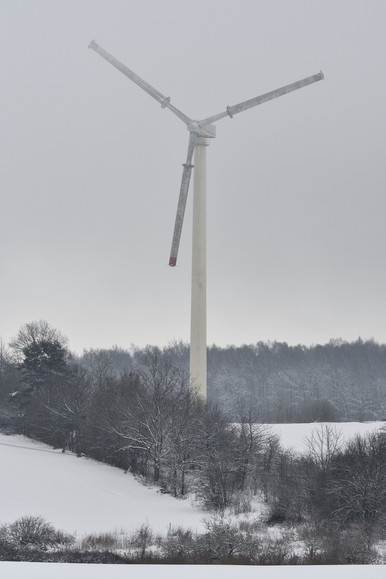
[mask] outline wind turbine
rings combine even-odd
[[[206,400],[206,381],[207,377],[206,362],[206,200],[206,147],[209,143],[208,139],[216,137],[216,128],[214,123],[226,117],[233,118],[234,115],[324,79],[323,72],[318,73],[277,89],[232,106],[227,106],[223,112],[200,120],[195,120],[189,117],[171,104],[171,99],[157,90],[92,40],[88,47],[92,49],[160,103],[162,108],[167,108],[179,118],[186,126],[189,133],[189,140],[186,161],[183,165],[183,169],[169,262],[172,267],[176,266],[178,252],[191,174],[194,166],[193,217],[192,265],[191,318],[190,353],[190,375],[201,396]],[[192,163],[194,154],[194,165]]]

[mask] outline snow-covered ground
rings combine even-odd
[[[327,422],[323,423],[282,424],[270,425],[271,431],[279,436],[281,444],[286,450],[292,450],[296,452],[304,452],[307,447],[307,441],[311,436],[313,432],[320,430],[321,427],[327,426],[340,435],[340,441],[345,442],[355,437],[357,434],[364,435],[374,432],[380,429],[386,429],[386,422],[359,422],[337,423],[330,423]]]
[[[192,566],[186,565],[88,565],[65,563],[0,563],[0,571],[2,579],[134,579],[182,579],[196,579],[198,574],[202,579],[250,579],[258,577],[260,579],[325,579],[326,575],[334,579],[369,579],[383,579],[385,575],[385,569],[381,566],[374,566],[370,567],[361,565],[346,567],[339,567],[332,565],[328,567],[319,566],[285,567],[255,567],[243,566],[205,565]]]
[[[182,579],[196,579],[198,574],[201,579],[253,579],[325,579],[326,575],[334,579],[383,579],[385,575],[385,570],[383,566],[327,566],[293,566],[279,567],[271,566],[263,567],[241,566],[196,566],[164,565],[114,565],[35,563],[13,563],[0,562],[0,572],[2,579],[128,579]]]
[[[199,531],[203,526],[203,517],[208,514],[193,505],[187,500],[177,500],[168,495],[162,495],[154,488],[145,487],[130,474],[125,474],[122,470],[85,458],[79,458],[71,454],[62,452],[20,436],[7,436],[0,433],[0,523],[11,522],[21,516],[30,515],[42,516],[57,528],[75,534],[80,537],[86,533],[119,531],[123,529],[130,533],[144,523],[148,523],[155,532],[166,534],[170,526],[188,526]]]

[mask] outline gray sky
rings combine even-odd
[[[323,343],[334,337],[386,340],[386,230],[385,225],[386,145],[385,2],[381,0],[238,0],[161,0],[0,0],[1,103],[0,114],[1,245],[0,334],[7,342],[24,323],[43,318],[67,335],[72,349],[80,352],[84,348],[154,344],[163,345],[174,339],[189,340],[192,195],[188,202],[177,268],[169,268],[168,261],[182,169],[189,135],[182,123],[87,47],[92,38],[172,100],[173,104],[193,118],[207,117],[229,106],[323,70],[326,80],[217,123],[217,137],[207,150],[208,234],[208,342],[223,346],[275,339],[293,344]]]

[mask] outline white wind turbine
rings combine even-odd
[[[232,118],[236,114],[321,80],[325,77],[321,72],[238,104],[226,107],[225,111],[202,120],[193,120],[171,104],[171,98],[165,96],[106,51],[93,40],[88,46],[115,67],[161,104],[161,108],[167,108],[184,122],[189,132],[189,141],[186,161],[183,165],[183,170],[170,256],[169,265],[174,267],[176,264],[191,174],[194,166],[193,216],[192,263],[191,320],[190,351],[190,376],[202,397],[206,400],[206,380],[207,376],[206,363],[206,201],[206,147],[209,143],[207,139],[216,137],[216,128],[213,123],[226,117]],[[194,153],[194,165],[192,163]]]

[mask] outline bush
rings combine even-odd
[[[286,520],[287,519],[286,515],[285,510],[280,508],[281,507],[275,507],[277,508],[273,508],[268,517],[267,522],[268,525],[278,525],[283,524]]]
[[[196,550],[199,557],[209,561],[224,561],[239,555],[242,550],[243,540],[243,536],[231,522],[230,520],[221,515],[215,516],[205,522],[206,528],[206,532],[196,537]]]
[[[111,550],[116,549],[120,547],[119,541],[118,541],[116,536],[112,533],[101,533],[97,534],[90,534],[83,538],[81,542],[81,549],[86,551],[91,550]]]
[[[321,524],[309,524],[304,526],[300,533],[300,537],[304,542],[306,549],[304,560],[304,564],[315,564],[322,565],[333,564],[337,565],[342,564],[370,564],[375,562],[377,557],[376,552],[372,544],[368,540],[364,526],[355,524],[342,528],[332,522],[325,522]]]
[[[79,549],[63,549],[65,550],[51,551],[34,550],[26,552],[21,560],[32,562],[73,563],[102,564],[126,564],[133,563],[133,560],[127,557],[114,552],[97,550],[84,552]]]
[[[252,512],[251,497],[250,493],[244,490],[245,491],[240,491],[236,492],[232,498],[232,511],[236,516],[242,514],[248,514]]]
[[[148,548],[153,545],[155,540],[153,532],[148,524],[142,524],[137,530],[131,540],[131,544],[136,550],[136,554],[138,558],[143,559],[148,555]]]
[[[0,561],[18,561],[22,560],[21,556],[17,548],[12,545],[8,542],[2,539],[0,539]]]
[[[253,563],[259,565],[292,565],[299,564],[300,560],[292,551],[285,538],[279,538],[281,539],[271,540],[266,544],[261,546],[261,547],[256,553],[253,558]]]
[[[58,531],[49,523],[45,521],[42,517],[36,516],[26,516],[18,519],[14,522],[10,524],[5,524],[0,527],[0,541],[9,545],[16,547],[36,547],[42,549],[52,546],[62,544],[70,544],[74,539],[70,536]]]
[[[195,550],[194,546],[195,540],[192,532],[190,529],[186,530],[179,527],[178,528],[169,533],[166,539],[160,542],[160,546],[164,554],[164,558],[168,561],[172,561],[176,563],[181,562],[191,562],[193,559]]]

